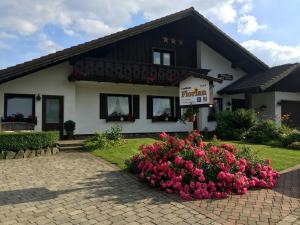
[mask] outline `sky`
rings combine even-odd
[[[0,0],[0,68],[5,68],[69,47],[119,31],[193,6],[197,10],[226,33],[267,64],[273,66],[288,63],[300,62],[300,15],[299,11],[300,5],[300,0],[170,0],[90,0],[86,1],[80,0]]]

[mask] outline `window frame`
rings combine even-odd
[[[175,55],[176,51],[172,49],[156,48],[152,48],[152,56],[151,54],[152,59],[152,61],[151,59],[152,64],[160,66],[176,66],[176,62],[175,58],[176,54]],[[164,65],[163,62],[164,64],[164,59],[163,54],[166,53],[170,54],[170,65]],[[156,52],[160,53],[160,64],[155,64],[154,61],[154,53]]]
[[[213,98],[213,102],[215,100],[221,101],[219,103],[219,112],[222,112],[223,110],[223,98]],[[215,116],[216,112],[214,115],[210,115],[210,111],[208,113],[208,121],[211,122],[216,121],[216,114]],[[214,106],[213,104],[213,106],[212,109]],[[210,110],[210,108],[208,109]]]
[[[118,121],[120,120],[121,121],[122,116],[124,120],[128,120],[130,116],[130,114],[133,118],[132,101],[132,95],[122,94],[106,94],[106,99],[107,103],[106,107],[107,115],[107,121]],[[118,116],[109,116],[108,113],[108,101],[109,97],[126,97],[128,100],[129,115],[128,116],[124,115]]]
[[[36,124],[36,111],[35,106],[36,102],[35,95],[33,94],[23,94],[9,93],[5,93],[4,96],[4,117],[3,121],[5,121],[7,120],[9,116],[8,117],[7,112],[8,100],[11,98],[18,98],[16,97],[23,98],[28,98],[32,99],[32,110],[31,108],[33,118],[23,118],[18,120],[17,122],[35,122]]]
[[[153,123],[154,122],[177,122],[181,114],[181,110],[180,109],[176,104],[180,102],[176,99],[178,97],[172,96],[152,96],[148,95],[147,98],[147,119],[151,119]],[[171,109],[171,116],[169,117],[157,116],[153,116],[153,101],[155,98],[166,99],[170,99]],[[180,113],[177,112],[178,108],[180,112]]]
[[[118,121],[122,122],[123,121],[131,122],[135,122],[136,119],[140,119],[140,96],[138,95],[122,94],[104,93],[100,93],[100,102],[99,107],[100,119],[105,119],[107,123],[108,122]],[[108,97],[111,97],[109,96],[118,97],[126,97],[128,98],[129,110],[129,115],[127,116],[108,116]],[[106,107],[104,108],[102,110],[102,107]]]

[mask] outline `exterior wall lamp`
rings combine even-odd
[[[264,111],[267,107],[266,105],[262,105],[259,107],[260,111]]]
[[[231,106],[231,102],[229,101],[227,101],[226,106],[230,107]]]
[[[39,101],[41,100],[41,96],[39,92],[36,97],[36,100]]]

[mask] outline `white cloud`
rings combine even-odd
[[[0,0],[0,30],[15,32],[20,35],[31,35],[42,30],[48,24],[56,25],[63,29],[67,35],[73,36],[77,33],[83,33],[95,35],[105,35],[118,30],[131,21],[134,15],[138,13],[142,14],[147,19],[153,19],[193,6],[204,15],[214,18],[224,23],[230,23],[235,22],[237,14],[237,7],[247,3],[252,0],[182,0],[174,3],[174,0],[109,0],[89,0],[88,2],[80,0],[53,0],[49,1],[31,0]]]
[[[258,24],[256,17],[255,17],[251,15],[243,15],[245,16],[241,16],[238,21],[238,32],[247,35],[251,35],[261,29],[265,29],[267,27],[266,25],[262,25]]]
[[[37,31],[38,29],[38,27],[33,23],[24,19],[15,18],[11,17],[7,17],[9,18],[2,18],[0,21],[0,28],[4,28],[11,31],[15,32],[22,35],[30,35]],[[1,19],[1,15],[0,17]]]
[[[57,51],[62,49],[62,47],[57,44],[52,40],[45,34],[41,34],[38,39],[38,48],[45,53],[53,53]]]
[[[240,14],[246,14],[250,13],[253,9],[254,6],[252,2],[248,2],[243,5],[242,6],[240,10],[239,11]]]
[[[113,28],[102,22],[102,21],[90,19],[78,19],[76,25],[78,29],[87,33],[92,34],[98,35],[105,34],[113,33],[119,30],[125,29],[123,28]]]
[[[235,22],[236,17],[237,13],[235,9],[233,7],[233,1],[227,1],[223,2],[217,1],[220,3],[218,4],[217,4],[212,8],[208,10],[208,12],[213,14],[214,15],[221,21],[224,23],[230,23]]]
[[[277,43],[273,41],[265,41],[267,42],[256,40],[250,40],[242,43],[242,45],[261,59],[266,62],[270,65],[275,66],[273,65],[278,65],[286,63],[289,63],[300,62],[300,45],[291,46],[289,45],[282,45]]]
[[[4,32],[0,32],[0,39],[15,39],[18,37],[15,35],[10,33]]]

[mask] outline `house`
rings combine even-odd
[[[182,132],[193,130],[193,123],[189,122],[184,124],[179,121],[182,110],[179,105],[179,95],[178,80],[187,74],[191,73],[217,80],[222,79],[221,83],[215,82],[213,88],[213,107],[204,107],[200,109],[198,120],[199,128],[212,130],[216,127],[215,114],[219,111],[250,107],[264,111],[265,116],[275,117],[290,110],[297,111],[300,98],[297,92],[299,85],[292,81],[297,78],[298,64],[288,65],[270,68],[211,23],[194,9],[190,8],[162,18],[119,32],[11,67],[0,70],[0,115],[3,123],[14,121],[34,123],[34,130],[56,130],[63,131],[63,121],[72,120],[76,122],[76,135],[83,135],[92,134],[96,131],[104,131],[116,123],[121,124],[125,133]]]

